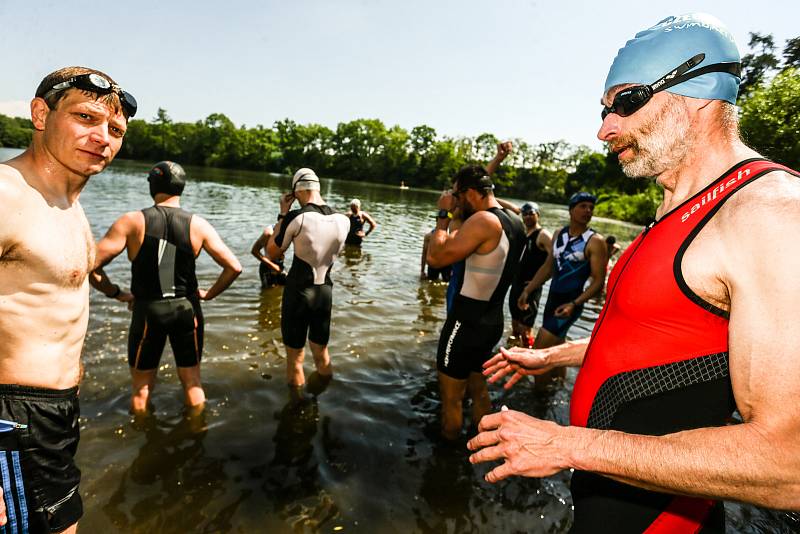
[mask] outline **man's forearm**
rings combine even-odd
[[[771,508],[800,510],[800,447],[792,436],[770,432],[752,422],[729,426],[697,429],[663,436],[647,436],[573,427],[564,428],[571,451],[571,467],[580,470],[595,472],[634,486],[656,491],[711,498],[744,501]]]
[[[121,291],[120,286],[112,283],[102,268],[98,268],[89,273],[89,282],[91,286],[105,295],[110,298],[115,298]]]
[[[574,301],[577,305],[585,304],[589,300],[595,296],[601,291],[604,284],[604,278],[599,278],[593,280],[591,284],[587,287],[585,291],[578,296]]]
[[[582,365],[590,339],[588,337],[577,340],[568,341],[555,347],[546,349],[550,353],[548,357],[548,363],[556,367],[579,367]]]
[[[208,289],[206,296],[206,300],[211,300],[227,289],[237,277],[241,274],[241,270],[237,270],[226,266],[213,285]]]

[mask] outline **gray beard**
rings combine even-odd
[[[648,123],[642,126],[636,136],[635,143],[631,148],[634,152],[634,157],[626,162],[620,162],[623,172],[630,177],[654,178],[668,170],[677,166],[686,156],[694,146],[695,141],[685,107],[676,97],[672,97],[659,115],[655,117]]]

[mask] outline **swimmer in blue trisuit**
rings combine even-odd
[[[350,207],[350,211],[348,214],[350,225],[346,241],[347,245],[361,246],[363,239],[375,230],[377,223],[368,213],[360,209],[362,203],[356,198],[351,200]],[[364,230],[364,225],[369,225],[368,230]]]
[[[290,245],[294,243],[294,257],[284,285],[281,313],[281,330],[287,356],[287,382],[294,392],[305,384],[303,365],[305,344],[308,339],[318,375],[323,379],[330,379],[332,371],[328,349],[332,300],[332,284],[330,273],[333,262],[344,246],[349,227],[348,218],[329,207],[320,195],[320,181],[312,169],[302,168],[295,173],[292,182],[292,190],[280,197],[280,211],[274,233],[268,242],[267,251],[271,261],[281,258]],[[288,211],[296,199],[301,208]]]
[[[259,276],[261,283],[262,289],[270,288],[279,285],[284,285],[286,278],[286,274],[284,270],[284,263],[283,258],[273,261],[261,251],[266,252],[266,247],[269,240],[273,233],[273,225],[267,226],[251,248],[251,253],[259,262]]]
[[[200,364],[203,346],[204,323],[200,301],[213,299],[225,290],[241,273],[241,265],[210,223],[180,207],[180,197],[185,187],[185,172],[181,166],[168,160],[155,165],[148,174],[150,193],[156,204],[146,209],[126,213],[116,220],[98,245],[93,286],[112,297],[120,288],[111,283],[102,268],[127,248],[132,271],[131,292],[134,297],[128,343],[128,359],[133,385],[131,408],[135,414],[145,413],[155,382],[161,356],[168,337],[175,357],[178,376],[183,386],[186,404],[192,414],[202,411],[205,401],[200,374]],[[223,270],[209,290],[199,289],[195,271],[196,258],[204,249]]]
[[[520,310],[526,310],[531,306],[528,302],[529,296],[541,288],[548,279],[552,278],[543,316],[543,323],[534,343],[534,348],[547,348],[564,343],[568,330],[581,315],[584,303],[599,293],[604,286],[607,261],[607,248],[602,236],[589,227],[597,197],[585,192],[577,192],[569,200],[570,223],[553,236],[549,249],[549,256],[519,296],[517,304]],[[564,376],[564,367],[535,377],[537,391],[542,391],[556,378]],[[584,285],[590,277],[592,282],[584,290]]]

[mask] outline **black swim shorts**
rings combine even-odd
[[[138,300],[134,302],[128,342],[128,356],[129,366],[138,370],[152,370],[158,367],[167,338],[169,338],[177,367],[193,367],[200,363],[202,354],[204,334],[204,322],[199,299],[194,296],[190,298],[183,297],[150,301]]]
[[[520,284],[512,286],[509,292],[509,309],[512,319],[522,323],[528,327],[533,327],[535,320],[537,316],[542,289],[540,288],[528,296],[527,302],[529,306],[527,310],[523,310],[518,307],[517,302],[525,286],[525,282]]]
[[[79,406],[76,387],[64,391],[17,385],[0,385],[0,419],[4,420],[0,425],[0,472],[8,522],[3,532],[24,532],[37,533],[60,532],[78,521],[84,512],[78,490],[81,474],[74,461],[79,439]],[[5,422],[17,423],[16,427]]]
[[[332,301],[332,286],[327,284],[313,285],[306,287],[299,287],[288,278],[284,288],[282,301],[281,330],[284,345],[298,350],[304,347],[307,338],[312,342],[319,345],[327,345],[330,337],[330,324]]]
[[[442,373],[452,378],[459,379],[467,379],[471,373],[481,373],[483,364],[494,354],[494,349],[502,337],[503,329],[502,323],[496,325],[474,324],[465,323],[452,317],[447,317],[439,341],[437,356],[437,369]]]

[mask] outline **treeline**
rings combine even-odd
[[[438,135],[433,128],[423,125],[406,130],[398,126],[387,127],[379,119],[360,119],[340,124],[334,129],[318,124],[302,125],[288,119],[275,122],[272,126],[238,127],[223,114],[215,113],[200,121],[189,123],[173,122],[163,108],[152,121],[131,120],[119,157],[147,161],[174,160],[183,164],[276,172],[290,174],[299,167],[312,167],[322,176],[352,180],[398,184],[403,181],[410,186],[432,188],[446,187],[457,170],[467,163],[485,163],[492,159],[499,139],[489,133],[473,137],[452,138]],[[495,178],[499,194],[542,201],[563,202],[576,190],[589,190],[601,197],[596,210],[599,215],[643,224],[652,217],[661,198],[660,189],[649,180],[631,180],[623,175],[615,155],[597,152],[561,141],[533,145],[514,138],[515,150],[501,167]],[[770,158],[795,168],[800,168],[800,38],[788,40],[780,58],[771,35],[751,34],[750,53],[743,57],[743,80],[739,99],[742,133],[747,143]],[[0,146],[23,147],[30,142],[32,125],[30,120],[0,116]]]

